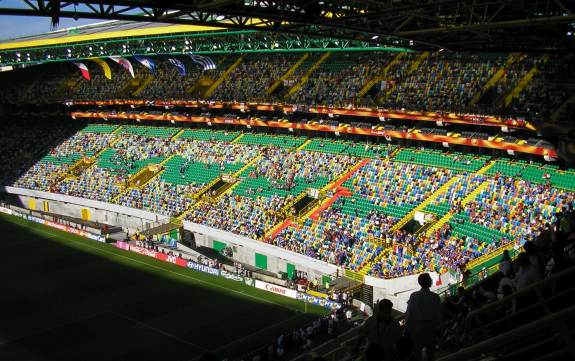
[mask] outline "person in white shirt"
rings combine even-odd
[[[515,281],[518,292],[519,291],[528,287],[542,278],[541,273],[538,267],[532,264],[530,260],[530,256],[526,253],[521,253],[518,257],[518,261],[519,269],[516,276]]]
[[[501,261],[500,260],[499,267],[499,272],[503,273],[504,275],[508,275],[509,272],[512,268],[512,261],[508,250],[504,250]]]
[[[444,310],[439,297],[436,293],[429,291],[432,284],[431,276],[427,273],[419,274],[418,282],[421,287],[420,290],[412,293],[409,299],[405,316],[406,320],[406,331],[413,341],[416,353],[420,358],[425,348],[429,360],[433,360],[435,344],[435,338],[442,326]]]

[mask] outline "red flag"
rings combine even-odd
[[[125,70],[129,72],[133,79],[135,77],[134,75],[134,71],[131,63],[128,59],[118,56],[110,56],[109,58],[119,64],[123,66]]]
[[[77,62],[73,62],[73,64],[77,66],[80,70],[82,74],[82,75],[86,80],[90,80],[90,76],[89,71],[87,67],[84,63]]]

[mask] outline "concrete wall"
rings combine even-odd
[[[132,232],[138,229],[142,229],[148,224],[155,221],[170,218],[157,214],[108,203],[90,200],[82,198],[50,193],[10,187],[5,187],[6,199],[11,203],[26,209],[44,211],[61,215],[113,225],[119,226]]]
[[[234,250],[233,258],[238,261],[255,267],[255,254],[259,253],[267,256],[267,270],[274,273],[286,272],[288,263],[295,265],[296,270],[306,272],[309,279],[319,278],[323,275],[342,274],[338,266],[332,265],[322,261],[318,260],[268,244],[228,232],[216,229],[203,225],[190,222],[184,221],[184,229],[194,232],[196,245],[213,248],[214,240],[225,243],[228,247],[232,247]]]
[[[7,198],[12,203],[31,210],[43,210],[46,205],[49,212],[77,218],[83,218],[88,210],[88,220],[119,226],[130,231],[143,228],[151,223],[169,219],[168,217],[145,211],[81,198],[11,187],[6,187]],[[190,222],[183,221],[184,228],[194,234],[196,245],[212,248],[215,240],[222,242],[234,250],[233,258],[238,261],[255,267],[255,253],[267,255],[267,271],[277,274],[281,272],[286,272],[288,263],[295,265],[296,270],[306,272],[309,279],[320,278],[324,275],[342,274],[342,270],[337,266],[271,245],[229,232]],[[407,306],[407,301],[412,292],[419,289],[417,282],[417,275],[412,275],[389,280],[366,276],[365,283],[373,287],[373,300],[377,301],[386,298],[392,300],[395,309],[404,312]],[[433,291],[440,288],[435,285],[439,278],[438,273],[430,273],[434,282]]]
[[[373,296],[374,304],[383,299],[388,299],[394,303],[394,309],[403,312],[405,312],[410,295],[415,291],[419,290],[420,287],[417,281],[418,274],[391,279],[384,279],[367,276],[365,278],[365,284],[373,286]],[[436,292],[438,288],[436,284],[439,279],[439,275],[434,272],[429,272],[433,282],[432,290]]]

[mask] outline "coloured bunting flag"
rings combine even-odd
[[[134,71],[132,65],[128,59],[118,56],[110,56],[109,58],[117,63],[121,65],[129,72],[133,79],[135,77],[134,75]]]
[[[100,65],[102,68],[104,72],[105,77],[110,80],[112,79],[111,70],[109,66],[105,61],[105,60],[98,58],[90,58],[87,60],[90,60]]]
[[[181,76],[185,76],[186,74],[186,70],[185,66],[180,60],[173,58],[168,58],[169,62],[177,68],[179,73]]]
[[[90,76],[89,71],[87,67],[84,63],[77,62],[73,62],[73,64],[79,68],[81,72],[83,77],[87,80],[90,80]]]
[[[194,54],[189,54],[189,55],[193,61],[201,65],[204,71],[205,70],[211,70],[216,68],[215,64],[211,58]]]
[[[142,65],[148,69],[151,73],[156,74],[156,64],[149,58],[141,56],[134,56],[134,60],[135,59]]]

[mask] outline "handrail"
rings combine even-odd
[[[455,290],[459,287],[468,287],[472,286],[494,274],[499,267],[499,263],[496,263],[488,267],[470,275],[465,281],[461,281],[454,284],[448,285],[450,286],[439,294],[442,299],[449,295],[453,295]],[[493,253],[504,248],[509,245],[513,245],[513,243],[511,242],[507,244],[502,246],[494,251],[489,253],[483,256],[489,255],[493,255]],[[511,253],[512,260],[516,258],[519,253],[516,250],[516,253]],[[489,259],[493,258],[501,254],[502,252],[497,255],[487,258]],[[484,277],[481,279],[475,279],[480,277]],[[513,251],[515,249],[511,248],[509,249]],[[484,257],[482,256],[476,259]],[[468,269],[473,267],[467,267]]]
[[[495,351],[507,346],[512,342],[522,340],[527,336],[539,334],[545,329],[559,329],[559,334],[572,357],[575,357],[575,344],[572,333],[565,333],[563,327],[567,327],[567,322],[575,320],[575,305],[571,307],[544,317],[535,321],[486,340],[442,358],[438,361],[448,361],[471,360],[479,358],[484,358],[486,353]]]
[[[496,257],[502,255],[505,250],[509,250],[510,252],[515,244],[513,241],[505,243],[498,248],[492,251],[474,259],[467,263],[466,268],[467,269],[471,269],[477,266],[478,265],[483,263]]]
[[[530,293],[554,282],[572,273],[575,273],[575,265],[567,269],[560,272],[552,276],[536,282],[528,287],[522,290],[516,292],[496,302],[491,303],[471,312],[468,316],[468,318],[473,318],[478,316],[484,313],[489,312],[501,307],[506,304]]]

